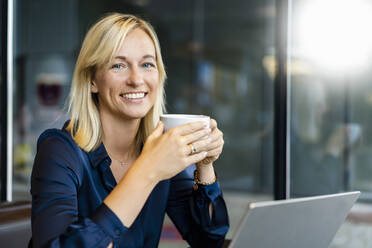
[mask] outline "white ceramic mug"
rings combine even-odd
[[[164,123],[165,128],[165,132],[166,131],[177,126],[193,122],[201,121],[206,123],[208,128],[209,126],[210,128],[210,118],[209,116],[201,115],[179,114],[164,114],[160,116],[160,120]]]

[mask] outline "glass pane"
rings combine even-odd
[[[165,0],[161,1],[136,0],[124,1],[75,0],[59,1],[40,0],[19,2],[16,13],[17,27],[15,31],[17,43],[16,56],[16,87],[14,144],[15,170],[15,199],[29,198],[29,180],[38,135],[48,127],[60,127],[66,118],[63,106],[69,87],[73,68],[77,54],[86,31],[102,14],[115,11],[143,16],[152,23],[159,37],[168,75],[166,90],[168,113],[208,114],[217,120],[220,128],[224,133],[225,145],[223,154],[216,163],[216,169],[230,210],[231,224],[230,238],[240,220],[247,202],[272,198],[273,150],[273,76],[275,60],[274,42],[275,20],[275,0],[257,1],[212,1],[208,0],[180,1]]]
[[[165,55],[168,75],[166,92],[168,113],[188,113],[209,115],[216,119],[220,128],[224,133],[224,153],[215,164],[228,206],[231,219],[231,226],[228,238],[232,236],[241,218],[247,202],[272,199],[273,137],[272,129],[273,119],[273,90],[272,63],[274,59],[274,43],[275,1],[221,1],[182,1],[178,2],[170,1],[163,6],[153,3],[148,8],[156,29],[161,31],[159,35]]]
[[[16,4],[15,15],[16,24],[15,29],[15,60],[14,90],[15,94],[14,103],[14,200],[30,199],[29,188],[31,170],[36,149],[36,141],[41,132],[47,128],[55,127],[60,129],[66,118],[63,108],[65,99],[68,91],[76,56],[76,50],[79,46],[77,27],[78,22],[77,11],[77,2],[72,0],[62,2],[42,0],[40,1],[20,1]]]
[[[355,190],[362,190],[361,200],[370,200],[369,196],[372,189],[372,182],[370,161],[372,157],[370,151],[371,141],[371,134],[369,128],[371,124],[370,113],[372,87],[370,83],[372,76],[370,69],[371,64],[372,38],[367,30],[372,22],[372,6],[370,1],[336,1],[330,0],[324,1],[302,0],[292,2],[291,72],[291,175],[291,195],[295,197],[326,194]],[[372,209],[371,205],[359,202],[353,207],[347,222],[342,227],[330,247],[368,247],[361,244],[368,244],[367,239],[361,237],[367,237]],[[358,225],[362,221],[364,225]]]
[[[90,6],[88,11],[84,8],[79,9],[79,21],[82,30],[86,30],[99,16],[108,11],[120,11],[145,16],[154,26],[159,36],[168,76],[166,89],[168,113],[206,114],[211,116],[217,120],[220,128],[224,133],[225,145],[223,154],[216,163],[216,168],[230,212],[231,221],[230,238],[240,220],[246,202],[272,198],[273,138],[272,128],[273,120],[273,89],[275,6],[275,1],[248,1],[236,0],[227,2],[223,1],[123,1],[119,3],[115,1],[90,1],[84,0],[81,6]],[[83,37],[83,31],[78,36]]]

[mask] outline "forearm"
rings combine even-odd
[[[210,182],[214,181],[215,177],[215,175],[214,168],[212,163],[211,163],[207,165],[197,165],[198,175],[198,179],[202,182]],[[210,218],[212,218],[213,210],[213,206],[210,202],[209,209]]]
[[[215,245],[217,240],[223,240],[225,233],[228,229],[228,217],[225,203],[224,202],[218,182],[208,185],[204,185],[200,184],[192,189],[192,168],[179,175],[171,179],[171,185],[167,209],[167,213],[174,223],[182,235],[192,247],[219,247],[221,246]],[[213,213],[209,211],[213,205]]]
[[[130,227],[140,212],[144,205],[148,197],[153,189],[156,185],[157,181],[151,174],[142,169],[146,167],[145,162],[138,159],[130,168],[125,175],[114,189],[107,197],[104,202],[118,217],[126,227]]]

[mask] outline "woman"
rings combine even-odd
[[[32,174],[32,246],[37,247],[157,247],[165,213],[169,215],[184,238],[193,247],[221,247],[228,228],[228,217],[226,207],[213,168],[213,163],[220,155],[223,145],[222,132],[217,128],[215,120],[211,120],[211,128],[205,127],[203,123],[197,122],[174,128],[164,133],[164,125],[158,120],[164,109],[164,82],[166,77],[157,37],[149,24],[134,16],[114,13],[102,18],[87,33],[78,58],[71,87],[69,110],[72,117],[61,130],[53,129],[45,131],[39,138],[37,153]],[[196,164],[197,169],[194,178],[190,175],[191,164]]]

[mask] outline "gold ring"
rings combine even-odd
[[[197,151],[193,144],[189,144],[189,145],[191,149],[190,155],[191,155],[197,152]]]

